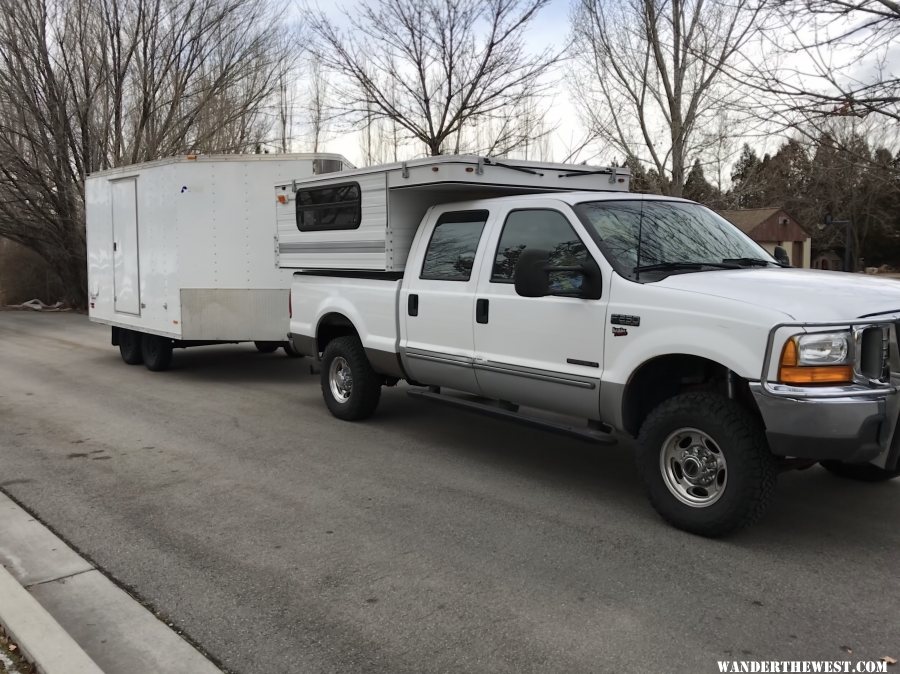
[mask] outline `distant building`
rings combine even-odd
[[[782,246],[786,251],[793,267],[811,268],[811,236],[801,224],[782,208],[762,208],[720,211],[720,214],[735,225],[772,254],[776,246]]]
[[[839,255],[833,250],[825,250],[815,256],[812,261],[812,268],[817,269],[825,270],[842,271],[844,264],[843,256]]]

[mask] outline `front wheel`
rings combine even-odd
[[[119,349],[122,360],[126,363],[132,365],[138,365],[143,363],[142,348],[142,333],[125,329],[120,329],[118,336]]]
[[[732,400],[714,393],[693,392],[680,394],[661,403],[646,419],[638,436],[637,465],[652,505],[663,518],[680,529],[710,537],[721,536],[752,524],[763,515],[773,496],[776,479],[776,462],[771,454],[761,425],[748,411]]]
[[[360,420],[373,415],[380,399],[382,382],[380,377],[371,367],[359,338],[355,336],[345,336],[336,338],[329,342],[324,351],[321,369],[321,386],[325,403],[333,415],[343,420]]]
[[[821,464],[826,470],[836,476],[846,479],[862,482],[873,483],[887,481],[900,476],[900,469],[889,470],[875,466],[871,464],[849,464],[836,461],[822,461]]]
[[[142,340],[142,354],[144,363],[147,368],[152,371],[162,371],[166,370],[170,367],[173,353],[173,345],[171,339],[155,335],[145,334]]]

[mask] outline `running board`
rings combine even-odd
[[[469,411],[514,421],[529,426],[576,438],[581,440],[598,444],[611,445],[618,443],[616,438],[610,433],[595,429],[556,422],[538,417],[526,415],[514,410],[504,408],[488,403],[440,393],[425,389],[421,390],[412,389],[407,392],[409,396],[437,402]]]

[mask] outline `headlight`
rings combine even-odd
[[[796,337],[798,354],[798,365],[805,366],[830,365],[841,365],[850,363],[852,335],[848,332],[834,332],[832,333],[806,334]]]
[[[853,379],[853,361],[852,336],[849,331],[795,335],[787,341],[782,352],[779,370],[779,381],[789,384],[838,384],[851,383]]]

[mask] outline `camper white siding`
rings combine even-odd
[[[359,184],[361,197],[361,214],[359,227],[354,229],[299,232],[297,221],[295,197],[286,187],[275,191],[289,196],[287,203],[279,206],[276,217],[278,234],[280,266],[294,268],[313,267],[317,268],[328,267],[368,270],[384,269],[386,262],[386,231],[388,216],[386,181],[384,173],[372,173],[354,176],[350,178],[340,175],[323,180],[317,180],[316,185],[321,187],[349,183]]]
[[[444,156],[344,172],[339,176],[316,177],[304,180],[296,179],[277,186],[275,192],[279,266],[286,269],[317,269],[403,271],[415,233],[424,215],[431,206],[450,202],[527,193],[580,190],[603,191],[628,191],[629,175],[626,169],[515,161],[498,162],[474,156]],[[346,218],[342,217],[338,226],[311,230],[305,223],[303,232],[298,224],[298,195],[309,199],[331,187],[353,183],[360,187],[359,222],[355,228],[344,228]],[[310,206],[301,200],[303,210],[316,210],[320,205]]]

